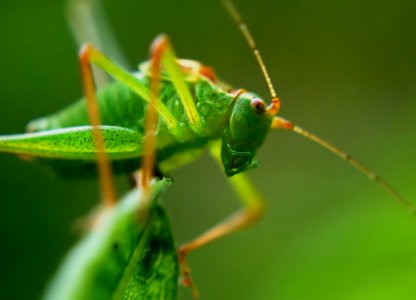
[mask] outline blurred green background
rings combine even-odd
[[[267,200],[268,211],[260,223],[250,229],[231,236],[191,254],[189,258],[195,280],[204,299],[416,299],[416,219],[382,190],[325,150],[290,132],[272,132],[259,154],[260,167],[248,173]],[[236,1],[259,45],[283,103],[281,114],[340,146],[382,175],[416,204],[416,2],[412,0],[386,0],[372,1],[346,0]],[[96,180],[64,181],[50,176],[40,169],[9,155],[0,155],[0,163],[1,299],[37,299],[63,256],[78,237],[71,227],[77,218],[84,215],[97,203],[98,193]],[[66,21],[63,1],[0,1],[0,87],[1,91],[0,134],[21,133],[29,120],[51,113],[71,103],[81,95],[77,50]],[[268,91],[253,57],[238,31],[218,1],[107,0],[103,3],[110,22],[131,67],[146,59],[150,42],[159,32],[169,33],[179,56],[199,60],[214,67],[221,78],[237,87],[243,87],[267,97]],[[163,197],[169,208],[178,244],[187,241],[225,217],[238,207],[238,202],[217,166],[207,156],[175,172],[176,183]],[[180,299],[191,299],[189,291],[181,288]]]

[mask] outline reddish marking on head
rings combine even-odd
[[[207,78],[213,82],[216,82],[217,80],[215,73],[213,68],[208,66],[201,66],[200,73],[203,76]]]

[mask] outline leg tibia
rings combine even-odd
[[[190,272],[186,262],[186,257],[188,253],[222,237],[237,231],[243,229],[252,224],[260,218],[264,211],[264,202],[262,197],[244,174],[238,174],[228,179],[243,205],[243,209],[235,213],[221,223],[201,235],[190,242],[181,246],[179,250],[179,256],[182,275],[182,283],[185,285],[192,286],[192,282],[190,278]],[[219,145],[215,145],[213,149],[212,153],[216,160],[216,161],[220,162],[219,151]]]
[[[112,62],[103,54],[97,49],[90,44],[84,44],[81,50],[80,55],[82,59],[95,65],[99,67],[109,74],[117,80],[123,83],[131,89],[147,102],[150,103],[150,92],[148,88],[144,86],[131,74]],[[178,122],[165,105],[158,99],[154,104],[155,108],[162,119],[166,122],[167,126],[175,132],[174,129],[178,127]]]
[[[192,96],[184,78],[184,75],[179,66],[172,46],[167,36],[165,35],[160,35],[153,41],[151,49],[151,57],[157,56],[161,57],[161,62],[174,86],[178,94],[188,119],[191,128],[197,135],[204,135],[205,129],[196,107],[195,102]]]

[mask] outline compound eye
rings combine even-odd
[[[262,99],[254,98],[253,100],[252,98],[250,105],[254,112],[259,113],[257,114],[262,114],[264,113],[266,109],[265,104]]]

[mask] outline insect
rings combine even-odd
[[[241,168],[242,170],[250,166],[250,164],[246,163],[248,162],[243,160],[248,158],[248,155],[240,155],[239,159],[241,160],[239,161],[238,161],[234,164],[237,166],[235,170],[232,169],[234,168],[229,168],[229,170],[227,171],[234,172],[238,171],[238,168]],[[260,105],[259,108],[260,110],[262,105],[258,103],[261,103],[262,102],[255,102],[257,103],[253,103],[253,107],[256,107],[256,105]],[[245,152],[244,150],[243,152]],[[231,163],[230,164],[231,166]]]

